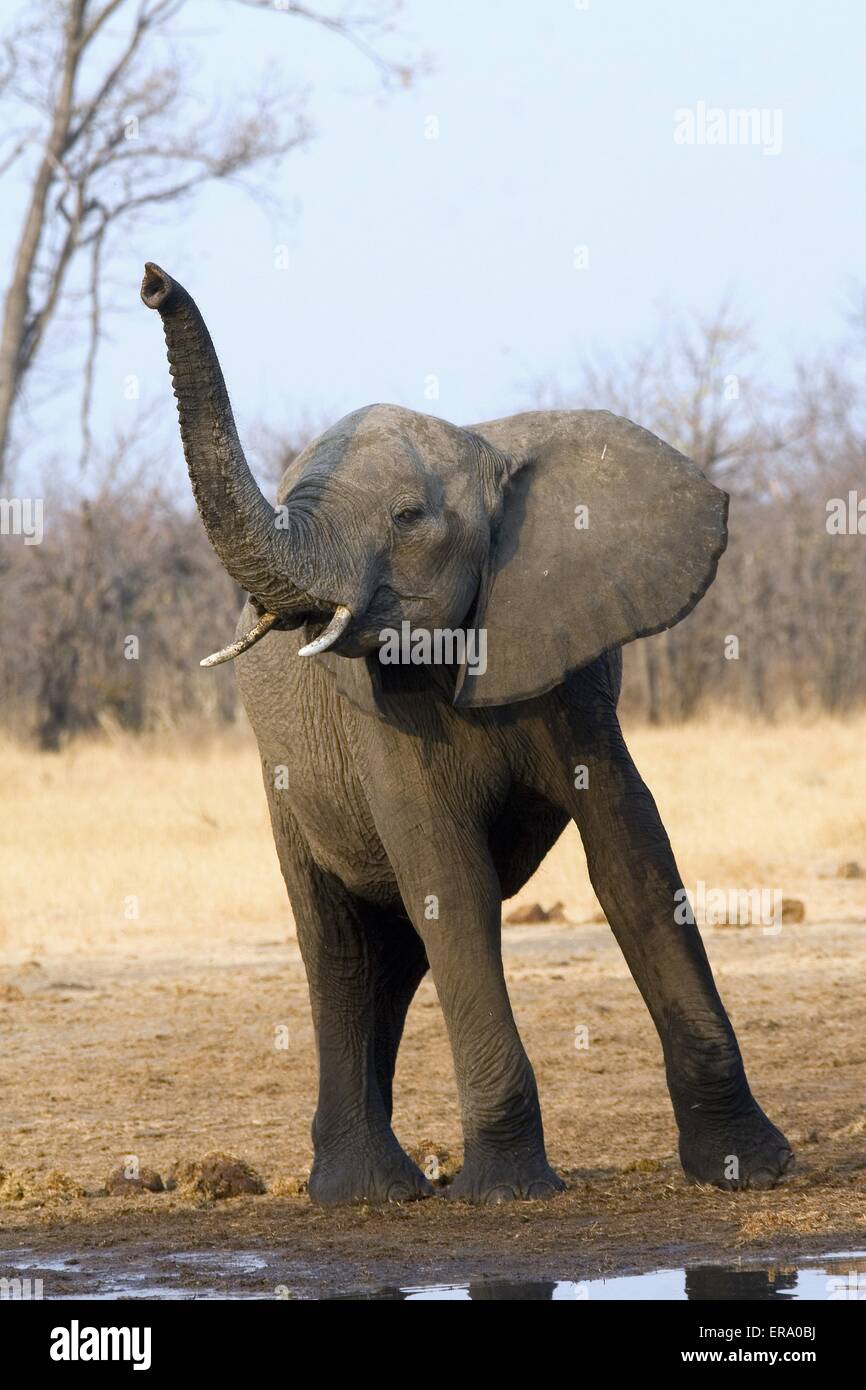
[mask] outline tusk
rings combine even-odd
[[[262,639],[278,620],[278,615],[266,611],[253,628],[244,636],[217,652],[200,661],[200,667],[212,667],[231,660],[243,653]]]
[[[316,655],[329,649],[337,641],[347,628],[352,618],[351,609],[340,604],[336,609],[332,618],[326,629],[314,640],[298,650],[298,655],[303,657]]]

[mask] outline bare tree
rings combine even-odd
[[[3,42],[0,95],[34,115],[23,127],[8,127],[0,175],[30,157],[32,170],[6,297],[0,339],[0,480],[7,462],[13,414],[25,381],[69,283],[70,270],[81,257],[89,257],[88,282],[90,342],[86,357],[81,411],[84,459],[88,451],[94,356],[100,332],[99,269],[111,236],[146,208],[177,204],[209,182],[233,179],[269,167],[311,136],[300,96],[259,81],[253,93],[231,93],[231,110],[221,111],[217,104],[202,118],[189,101],[189,70],[173,50],[172,27],[186,0],[44,0],[34,10],[24,9]],[[260,5],[275,14],[313,22],[360,48],[384,80],[409,81],[413,69],[384,57],[376,43],[391,29],[394,0],[370,0],[370,14],[335,16],[286,0]]]
[[[212,644],[213,631],[231,631],[239,609],[238,591],[214,557],[193,511],[155,481],[154,459],[135,439],[120,437],[106,455],[96,453],[87,497],[74,484],[52,479],[48,492],[53,524],[41,545],[4,550],[3,604],[0,608],[0,696],[4,726],[52,751],[70,737],[114,725],[136,732],[163,727],[191,717],[234,721],[238,696],[232,679],[202,680],[197,662]]]

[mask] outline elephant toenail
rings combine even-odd
[[[749,1175],[748,1182],[749,1189],[764,1190],[773,1188],[778,1176],[767,1169],[759,1169]]]
[[[501,1204],[514,1200],[516,1195],[513,1188],[502,1185],[490,1190],[485,1199],[487,1204]]]
[[[538,1181],[531,1184],[527,1192],[527,1197],[531,1199],[545,1199],[554,1195],[557,1190],[551,1182],[543,1181]]]

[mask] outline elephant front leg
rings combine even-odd
[[[422,938],[442,1006],[454,1058],[464,1134],[464,1163],[461,1171],[445,1193],[451,1199],[488,1203],[551,1196],[565,1186],[547,1162],[536,1082],[512,1015],[501,959],[501,888],[487,849],[470,829],[456,828],[450,838],[437,815],[435,833],[393,835],[388,852],[397,870],[405,907]]]
[[[684,892],[670,844],[652,797],[631,760],[614,715],[608,715],[592,730],[591,745],[588,786],[571,794],[571,809],[583,838],[592,884],[653,1018],[662,1043],[667,1080],[680,1135],[679,1146],[683,1169],[690,1179],[733,1188],[773,1186],[791,1163],[793,1155],[784,1135],[770,1122],[751,1094],[736,1037],[718,993],[699,932],[693,921],[682,921]]]
[[[390,1093],[383,1095],[382,1040],[377,1033],[377,1022],[381,1025],[381,963],[376,941],[378,928],[373,910],[355,899],[336,880],[312,867],[286,875],[308,978],[319,1064],[319,1096],[312,1131],[314,1157],[309,1186],[311,1199],[322,1204],[404,1201],[431,1195],[434,1190],[397,1141],[390,1124]]]

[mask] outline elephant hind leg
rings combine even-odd
[[[657,1029],[663,1048],[668,1086],[680,1134],[680,1156],[685,1173],[691,1179],[730,1188],[771,1187],[792,1164],[792,1152],[782,1133],[769,1121],[751,1094],[736,1036],[720,999],[698,928],[680,909],[686,896],[670,844],[654,800],[635,767],[622,736],[609,690],[586,674],[581,684],[574,681],[568,714],[574,763],[585,765],[589,776],[580,788],[567,783],[562,797],[580,829],[593,886]]]
[[[409,1007],[421,980],[429,968],[425,947],[405,912],[377,913],[371,928],[375,954],[374,983],[374,1041],[376,1074],[384,1107],[389,1120],[392,1114],[392,1088],[397,1055]]]

